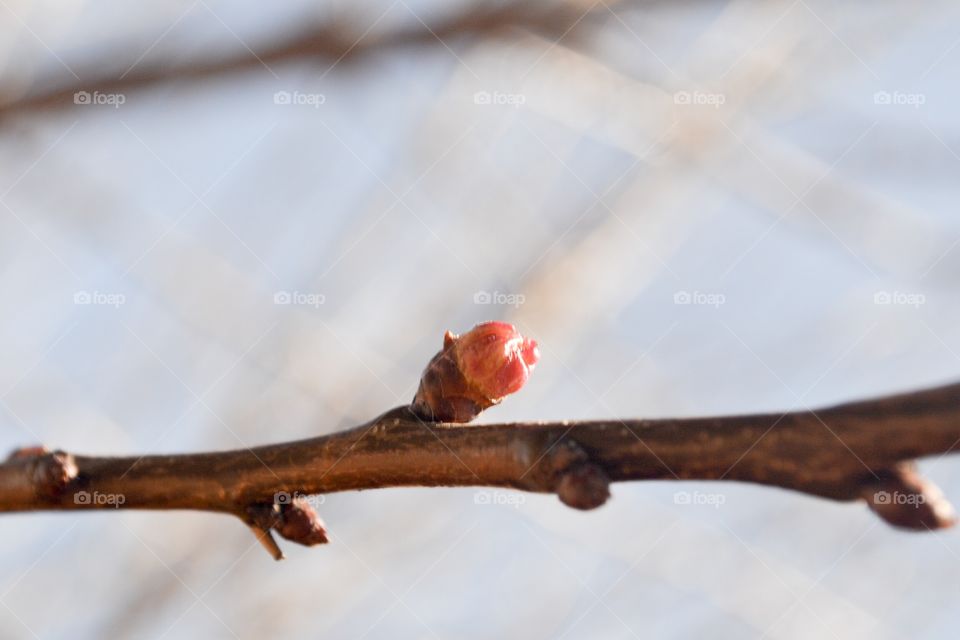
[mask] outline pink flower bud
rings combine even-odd
[[[492,400],[497,400],[522,388],[539,358],[539,351],[535,341],[523,338],[513,325],[500,322],[488,322],[479,325],[459,338],[453,338],[453,352],[464,375],[479,391]]]
[[[520,335],[514,326],[501,322],[485,322],[459,337],[447,331],[444,339],[444,347],[429,363],[422,376],[421,383],[412,405],[414,411],[425,418],[436,421],[468,422],[484,409],[500,402],[502,398],[522,388],[540,357],[536,342]]]

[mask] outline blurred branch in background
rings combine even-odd
[[[167,82],[200,81],[266,67],[272,64],[309,60],[331,60],[340,63],[393,47],[437,45],[446,46],[445,41],[462,37],[483,38],[503,37],[512,29],[523,29],[554,41],[575,39],[574,28],[592,13],[606,9],[606,5],[575,1],[556,3],[510,3],[494,6],[478,3],[449,18],[434,20],[430,25],[418,18],[412,26],[374,32],[374,24],[365,26],[365,22],[348,18],[335,18],[253,50],[245,45],[225,54],[175,63],[161,59],[140,61],[132,67],[111,67],[106,61],[123,60],[129,55],[129,51],[111,51],[92,56],[98,61],[73,73],[64,72],[52,77],[34,79],[25,91],[0,90],[0,116],[40,109],[54,109],[74,104],[75,94],[81,92],[121,93]]]

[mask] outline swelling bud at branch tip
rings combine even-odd
[[[445,335],[442,350],[433,357],[424,371],[411,408],[418,416],[431,421],[464,423],[470,421],[483,410],[500,402],[504,397],[521,389],[541,356],[536,341],[523,337],[513,325],[501,322],[486,322],[478,325],[465,334],[458,336],[448,331]]]

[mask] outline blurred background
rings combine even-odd
[[[421,370],[449,329],[459,333],[488,318],[510,321],[541,343],[543,359],[525,390],[484,415],[482,421],[679,416],[791,410],[960,380],[960,220],[956,215],[960,148],[955,66],[960,62],[960,8],[952,3],[782,1],[469,3],[408,0],[349,2],[44,2],[1,0],[0,28],[0,448],[39,443],[98,455],[227,449],[316,435],[355,425],[412,398]],[[2,517],[0,638],[635,638],[954,638],[960,617],[955,601],[960,545],[957,531],[923,535],[895,532],[858,504],[838,504],[776,489],[731,483],[648,482],[614,485],[614,499],[597,512],[575,513],[550,496],[463,489],[386,490],[318,497],[333,542],[312,550],[283,542],[288,561],[273,562],[244,527],[228,517],[197,513],[39,514]],[[960,461],[949,457],[920,465],[954,500],[960,499]]]

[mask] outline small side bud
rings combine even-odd
[[[270,532],[275,532],[285,539],[307,546],[311,546],[328,543],[325,526],[316,511],[304,496],[282,492],[283,500],[276,500],[272,503],[258,503],[247,506],[244,519],[261,543],[276,560],[282,560],[284,555]]]
[[[919,475],[914,464],[904,463],[888,471],[880,473],[880,481],[869,483],[861,493],[871,510],[894,527],[922,531],[946,528],[955,524],[957,520],[956,512],[938,487],[928,480]]]
[[[298,496],[293,499],[292,503],[281,505],[278,521],[275,527],[276,532],[284,538],[306,546],[311,546],[328,543],[325,525],[315,510],[304,497]]]
[[[447,332],[444,337],[443,348],[433,357],[423,373],[419,387],[411,407],[418,416],[433,421],[465,423],[470,421],[483,410],[498,403],[506,396],[519,390],[527,381],[540,357],[537,341],[523,337],[513,325],[501,322],[487,322],[478,325],[468,332],[460,336]]]
[[[556,490],[559,499],[566,505],[579,510],[589,510],[602,506],[610,497],[609,486],[610,482],[609,478],[603,470],[594,463],[581,463],[562,473],[559,479]]]

